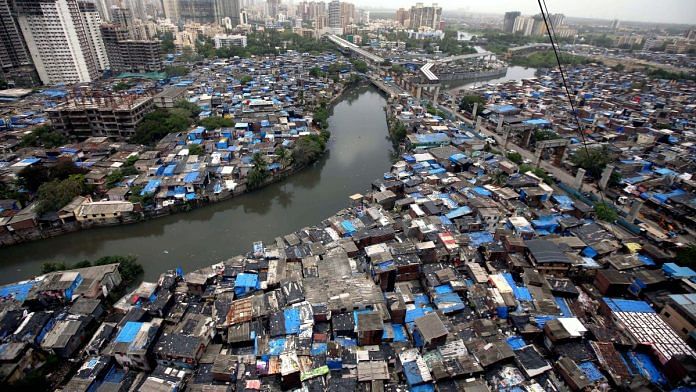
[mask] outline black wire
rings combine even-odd
[[[577,132],[581,137],[584,150],[588,159],[591,157],[587,146],[587,142],[574,105],[569,90],[568,85],[556,45],[556,40],[554,40],[555,30],[552,24],[550,26],[546,15],[550,15],[545,0],[537,0],[552,47],[557,62],[565,92],[572,110],[572,115],[577,126]],[[602,190],[601,191],[598,182],[596,187],[599,192],[600,197],[603,203],[605,202]]]

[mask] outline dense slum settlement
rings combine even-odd
[[[548,160],[576,179],[565,182],[577,190],[583,182],[595,182],[614,203],[624,206],[627,220],[638,225],[643,232],[656,242],[667,241],[688,228],[693,229],[696,222],[696,200],[694,196],[696,163],[693,158],[696,153],[696,82],[689,80],[663,80],[651,78],[641,71],[620,72],[603,65],[592,64],[568,68],[567,80],[578,118],[572,117],[560,72],[554,69],[539,71],[538,77],[496,84],[487,84],[461,94],[481,96],[487,103],[476,110],[477,124],[495,131],[503,142],[498,148],[506,148],[505,153],[531,151],[524,163],[535,165],[541,159]],[[590,159],[604,160],[606,167],[581,170],[573,156],[587,154],[588,150]]]
[[[596,219],[594,208],[530,172],[518,173],[513,163],[485,150],[483,142],[451,122],[430,114],[411,97],[403,96],[389,106],[388,112],[408,124],[410,149],[367,192],[350,196],[348,207],[320,223],[265,243],[255,242],[249,252],[196,271],[168,271],[155,282],[144,282],[110,306],[105,301],[119,280],[112,269],[83,269],[53,273],[2,288],[2,376],[16,380],[51,354],[78,363],[62,382],[64,391],[138,390],[143,391],[365,390],[374,391],[480,391],[693,390],[696,371],[696,271],[677,263],[652,239],[622,226]],[[504,184],[493,180],[501,170],[510,171]]]
[[[123,93],[151,109],[170,109],[185,99],[201,110],[198,120],[202,125],[207,117],[224,118],[226,122],[212,122],[213,126],[193,126],[184,132],[170,133],[150,147],[127,142],[135,131],[134,123],[143,118],[143,113],[128,112],[130,129],[115,125],[109,120],[102,124],[74,116],[87,115],[90,109],[84,98],[71,98],[71,90],[48,90],[13,99],[4,109],[12,114],[8,123],[0,122],[0,128],[8,127],[8,131],[0,133],[3,155],[0,161],[0,178],[7,183],[14,182],[22,171],[74,164],[84,173],[86,184],[95,192],[76,198],[56,211],[37,211],[37,201],[29,200],[24,206],[18,200],[0,200],[0,244],[11,244],[92,226],[125,223],[231,197],[247,190],[249,172],[257,163],[253,158],[257,152],[265,163],[268,182],[290,174],[301,166],[293,160],[293,148],[300,137],[320,134],[320,128],[313,122],[314,108],[339,96],[345,85],[346,72],[336,79],[310,76],[309,71],[313,66],[324,70],[337,59],[333,54],[312,56],[290,52],[280,56],[239,59],[208,63],[185,77],[171,78],[165,86],[146,80]],[[51,122],[56,130],[65,125],[66,138],[76,142],[54,148],[24,147],[23,140],[37,125],[49,123],[47,113],[52,113]],[[101,108],[109,102],[105,97],[99,103]]]

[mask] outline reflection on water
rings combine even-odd
[[[373,87],[362,87],[351,90],[336,103],[329,121],[332,138],[329,143],[329,153],[311,167],[290,177],[284,181],[236,198],[192,211],[133,225],[88,230],[46,240],[0,249],[0,284],[23,279],[40,272],[41,264],[48,261],[62,261],[68,264],[87,259],[95,259],[106,255],[129,254],[137,256],[146,269],[145,279],[153,279],[166,269],[182,266],[186,271],[202,267],[249,250],[255,240],[272,241],[275,237],[321,221],[347,205],[349,195],[368,189],[372,180],[379,177],[389,169],[391,145],[384,137],[388,134],[384,110],[385,98]]]

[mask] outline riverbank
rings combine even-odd
[[[306,168],[308,164],[313,164],[316,159],[311,162],[298,164],[294,162],[286,167],[266,171],[270,176],[261,183],[249,189],[245,180],[232,190],[225,189],[176,204],[168,204],[156,209],[140,208],[134,208],[132,212],[120,215],[112,219],[94,220],[62,220],[49,224],[39,224],[32,229],[17,231],[0,232],[0,249],[24,243],[39,241],[81,231],[107,227],[132,225],[176,214],[188,212],[237,197],[243,194],[255,191],[263,187],[282,181]],[[333,94],[326,103],[314,108],[315,115],[320,109],[331,110],[336,101],[341,98],[348,89],[357,87],[355,83],[346,82],[342,85],[338,94]],[[311,124],[323,137],[324,128],[322,123]],[[326,154],[326,147],[320,154]]]
[[[391,143],[386,139],[388,134],[384,112],[385,98],[376,88],[361,85],[347,90],[333,102],[328,123],[332,133],[325,155],[315,163],[281,181],[270,184],[260,189],[183,213],[164,216],[132,225],[105,227],[79,231],[57,237],[17,245],[0,249],[0,280],[6,283],[39,273],[44,262],[63,262],[70,264],[86,259],[94,259],[115,254],[136,255],[145,267],[145,279],[155,279],[159,272],[181,265],[187,271],[207,266],[210,260],[218,260],[233,254],[245,253],[254,241],[271,239],[322,220],[345,207],[348,202],[347,195],[363,191],[369,187],[372,179],[380,177],[391,164]]]

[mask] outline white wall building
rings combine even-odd
[[[15,0],[18,11],[18,21],[41,81],[46,84],[89,82],[99,77],[98,62],[84,15],[80,11],[78,0]]]
[[[217,50],[223,47],[229,47],[233,46],[242,47],[247,47],[247,37],[244,35],[236,35],[216,34],[213,38],[214,43]]]
[[[98,69],[102,71],[109,68],[109,62],[105,45],[101,34],[100,25],[103,23],[98,8],[91,3],[85,2],[80,2],[80,9],[85,21],[85,28],[87,32],[87,36],[92,46],[96,56]]]

